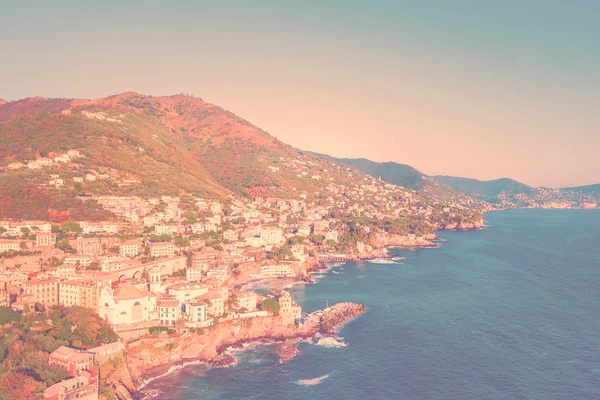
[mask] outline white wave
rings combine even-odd
[[[201,365],[202,363],[201,361],[195,360],[197,361],[185,362],[180,365],[174,365],[169,368],[165,373],[148,379],[143,381],[141,385],[138,389],[139,390],[143,389],[145,386],[158,379],[167,376],[188,366],[197,365]]]
[[[298,379],[297,384],[307,386],[311,386],[320,384],[321,382],[329,377],[329,373],[325,375],[311,379],[299,380]]]
[[[385,258],[378,258],[370,261],[370,263],[377,264],[393,264],[396,263],[392,260]]]
[[[306,282],[302,281],[295,281],[283,287],[283,289],[287,289],[291,288],[296,285],[300,284],[304,284]]]
[[[319,339],[316,344],[316,345],[324,347],[335,348],[341,348],[346,347],[349,345],[343,341],[343,338],[327,336],[320,338]]]

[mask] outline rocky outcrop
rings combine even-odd
[[[410,248],[417,247],[436,247],[435,243],[431,241],[438,238],[434,235],[429,235],[426,237],[415,237],[399,235],[389,234],[379,235],[372,243],[373,246],[382,249],[388,247],[406,247]]]
[[[278,358],[280,363],[284,363],[289,361],[293,359],[297,355],[300,353],[298,343],[282,343],[276,347],[275,352]]]
[[[168,371],[170,367],[196,360],[204,362],[212,366],[222,367],[230,365],[236,361],[234,357],[226,352],[231,348],[240,348],[245,343],[255,342],[269,343],[311,338],[320,333],[330,334],[335,332],[346,322],[365,312],[366,308],[362,305],[354,303],[339,303],[331,307],[309,314],[306,318],[304,323],[299,325],[288,325],[282,317],[278,316],[247,318],[225,321],[205,330],[202,335],[192,334],[187,334],[183,336],[159,338],[146,338],[132,344],[128,348],[128,356],[127,363],[133,375],[144,378],[161,375]]]
[[[336,333],[343,324],[366,311],[366,307],[364,305],[353,303],[339,303],[334,306],[324,310],[320,316],[320,333],[332,334]]]
[[[469,230],[480,229],[485,227],[485,222],[482,218],[474,222],[468,222],[462,221],[459,223],[455,222],[450,224],[440,226],[439,229],[444,230]]]

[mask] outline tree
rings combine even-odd
[[[83,230],[79,224],[80,223],[74,222],[65,222],[60,225],[60,230],[61,230],[66,233],[69,232],[82,232]]]
[[[277,314],[278,313],[280,309],[280,304],[275,300],[270,298],[266,298],[261,304],[261,309],[267,311]]]
[[[87,268],[87,269],[92,270],[101,270],[100,265],[98,262],[92,262]]]
[[[181,237],[176,237],[174,240],[175,245],[176,245],[179,247],[180,253],[184,247],[186,248],[188,247],[190,243],[189,239],[188,239]]]
[[[227,302],[229,307],[232,308],[234,307],[237,301],[237,296],[235,293],[231,293]]]
[[[12,322],[20,321],[21,319],[21,315],[12,311],[10,308],[6,307],[2,306],[4,307],[0,307],[0,325],[3,325]]]
[[[34,379],[22,373],[12,371],[0,376],[0,392],[3,400],[32,400],[38,398],[37,393],[41,391],[43,387],[42,383],[38,382]]]
[[[184,221],[182,222],[184,226],[185,225],[191,225],[197,223],[198,220],[196,215],[192,212],[187,212],[183,214]]]
[[[57,248],[62,250],[66,252],[73,252],[73,249],[71,245],[65,240],[60,240],[62,241],[57,242],[55,246]]]

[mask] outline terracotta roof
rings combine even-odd
[[[125,283],[118,288],[114,293],[114,297],[117,301],[122,300],[128,300],[141,298],[146,296],[147,294],[128,283]]]
[[[53,357],[68,361],[79,361],[86,360],[93,356],[93,354],[75,349],[66,346],[62,346],[50,354],[50,357]]]

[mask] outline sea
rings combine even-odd
[[[350,322],[340,331],[338,340],[325,346],[300,342],[300,354],[287,363],[280,364],[274,352],[274,345],[255,345],[237,353],[238,363],[228,368],[209,368],[198,365],[187,366],[148,384],[143,391],[147,399],[190,399],[356,400],[371,399],[534,399],[539,400],[600,399],[600,210],[511,210],[486,213],[488,228],[478,231],[437,233],[443,240],[436,249],[389,250],[405,258],[392,263],[352,262],[333,267],[322,275],[315,284],[295,284],[289,289],[304,311],[310,312],[336,302],[351,301],[365,304],[369,311]]]

